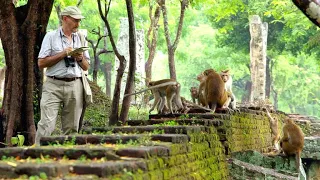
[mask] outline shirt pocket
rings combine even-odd
[[[57,41],[54,41],[52,44],[52,49],[50,50],[52,50],[51,54],[53,55],[57,55],[56,54],[63,51],[63,46],[62,48],[61,42]]]

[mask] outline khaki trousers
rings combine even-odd
[[[44,83],[43,88],[42,96],[40,104],[41,110],[41,119],[38,123],[38,128],[36,134],[35,141],[36,145],[40,145],[40,138],[43,136],[50,136],[53,131],[54,131],[59,110],[62,104],[61,118],[62,130],[65,135],[70,133],[77,132],[79,127],[79,120],[82,112],[83,104],[83,87],[82,83],[81,78],[70,82],[67,82],[50,78],[47,78],[46,82]]]

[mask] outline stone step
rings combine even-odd
[[[82,131],[83,134],[90,134],[99,133],[103,134],[124,133],[130,134],[135,133],[148,133],[169,134],[183,134],[194,133],[207,132],[209,131],[207,126],[197,125],[191,126],[185,125],[167,126],[150,125],[146,126],[135,126],[115,127],[101,127],[87,128]],[[226,139],[226,131],[225,129],[221,127],[216,127],[217,131],[219,135],[221,141],[227,140]],[[214,121],[218,124],[223,124],[222,122]]]
[[[157,143],[152,146],[126,145],[124,148],[123,146],[105,147],[101,144],[100,147],[95,146],[93,147],[89,145],[85,146],[56,147],[49,147],[51,146],[43,147],[17,147],[2,149],[0,149],[0,156],[3,159],[9,159],[13,157],[18,160],[23,159],[49,158],[52,159],[65,159],[74,160],[83,158],[88,159],[99,159],[104,158],[108,160],[120,160],[127,159],[123,157],[140,158],[161,157],[171,155],[170,148],[169,149],[170,144],[161,143]]]
[[[154,141],[158,141],[176,143],[185,143],[189,142],[189,138],[187,135],[181,134],[156,134],[150,135],[139,134],[135,135],[79,135],[57,136],[45,136],[41,138],[40,143],[42,145],[66,144],[75,145],[75,144],[79,145],[88,144],[115,144],[120,143],[118,144],[126,143],[132,141],[138,141],[142,139],[145,139],[150,138],[150,140]]]
[[[47,177],[57,177],[61,178],[67,176],[71,174],[76,175],[95,175],[99,177],[106,177],[118,174],[122,174],[126,172],[130,172],[134,173],[138,171],[138,170],[143,172],[147,170],[147,166],[146,162],[141,161],[137,160],[131,161],[126,160],[116,161],[109,161],[103,162],[79,160],[77,161],[69,161],[62,160],[58,161],[46,162],[41,163],[37,162],[6,161],[0,161],[0,178],[4,178],[9,179],[17,178],[22,175],[32,176],[39,175],[41,173],[45,173]]]
[[[65,158],[70,159],[78,159],[84,156],[85,157],[89,159],[100,158],[105,158],[109,160],[120,160],[121,158],[117,155],[115,150],[114,148],[104,147],[97,147],[81,146],[79,147],[26,147],[28,148],[22,147],[15,147],[3,149],[0,149],[0,157],[14,157],[20,159],[34,158],[47,157],[59,159]]]
[[[320,137],[318,136],[314,136],[310,137],[305,137],[304,142],[304,147],[301,156],[303,158],[313,159],[316,160],[320,160],[320,150],[319,152],[320,144]]]
[[[180,119],[186,118],[187,119],[191,118],[206,119],[220,119],[225,120],[223,119],[228,119],[230,118],[230,114],[223,113],[225,114],[217,113],[188,113],[187,115],[185,114],[180,113],[178,114],[150,114],[149,116],[149,120],[160,119],[171,119],[171,120],[175,118]],[[233,113],[237,113],[239,112],[235,112]]]
[[[173,121],[177,124],[182,125],[194,125],[213,126],[219,126],[223,125],[223,120],[221,119],[191,119],[187,118],[185,119],[174,119],[176,120],[168,119],[160,119],[142,120],[130,120],[125,123],[130,126],[141,126],[152,125],[156,125],[158,124],[166,126],[170,126],[170,124],[169,123]]]
[[[102,133],[140,133],[153,132],[158,133],[156,132],[167,134],[187,134],[187,132],[200,133],[198,132],[205,131],[206,127],[204,126],[184,126],[180,125],[172,126],[156,126],[150,125],[152,126],[140,126],[112,127],[99,127],[87,128],[83,130],[83,134]]]
[[[292,176],[279,173],[275,170],[274,169],[266,168],[248,163],[235,159],[229,159],[228,162],[231,167],[232,167],[230,171],[230,176],[234,179],[251,179],[253,174],[254,174],[255,179],[276,179],[293,180],[297,180],[297,176]]]

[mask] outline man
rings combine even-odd
[[[59,109],[62,105],[61,117],[62,125],[62,130],[64,134],[70,134],[78,131],[80,118],[83,106],[83,87],[81,79],[81,67],[85,72],[89,67],[89,56],[88,51],[81,53],[69,55],[69,53],[73,50],[82,46],[80,34],[77,32],[81,21],[84,17],[76,6],[68,6],[61,13],[62,27],[54,31],[47,33],[43,40],[40,52],[38,56],[38,64],[39,68],[47,68],[46,73],[47,78],[43,86],[42,97],[40,104],[41,110],[41,119],[38,124],[38,128],[36,133],[35,144],[40,146],[40,138],[43,136],[49,136],[54,130]]]

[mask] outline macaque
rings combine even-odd
[[[227,91],[225,89],[225,84],[222,79],[220,75],[212,69],[207,69],[209,70],[205,70],[203,74],[207,77],[205,83],[205,96],[206,106],[207,106],[214,111],[218,108],[227,108],[229,111],[229,105],[231,101],[231,97],[229,96]]]
[[[230,93],[231,97],[231,101],[230,106],[231,104],[231,109],[235,110],[236,108],[236,99],[234,93],[232,91],[232,82],[233,84],[232,78],[229,72],[229,70],[224,70],[226,71],[221,71],[220,75],[225,84],[225,89]]]
[[[272,135],[272,145],[273,145],[275,150],[278,151],[280,150],[279,144],[278,143],[280,139],[280,134],[278,128],[278,120],[272,117],[268,110],[269,109],[266,109],[267,115],[269,119],[270,123],[270,127]]]
[[[163,80],[153,81],[149,82],[148,88],[134,93],[124,95],[124,97],[141,93],[148,90],[151,90],[154,97],[154,102],[152,107],[149,111],[149,113],[154,110],[156,106],[159,114],[165,113],[164,112],[166,100],[170,112],[173,113],[173,105],[177,105],[178,109],[183,109],[183,107],[180,96],[180,87],[181,89],[180,83],[179,83],[172,79],[161,79]]]
[[[198,93],[198,104],[204,106],[206,106],[204,93],[205,87],[206,78],[207,78],[203,73],[203,72],[197,76],[197,79],[200,83]]]
[[[287,118],[284,120],[285,124],[283,128],[283,136],[280,141],[280,145],[285,155],[289,156],[291,155],[295,155],[297,172],[298,171],[299,171],[301,159],[300,160],[302,150],[304,145],[304,135],[300,127],[295,124],[292,119]]]
[[[198,105],[199,103],[198,95],[199,95],[197,87],[191,87],[190,90],[191,96],[193,103],[196,103],[196,99],[198,101]]]

